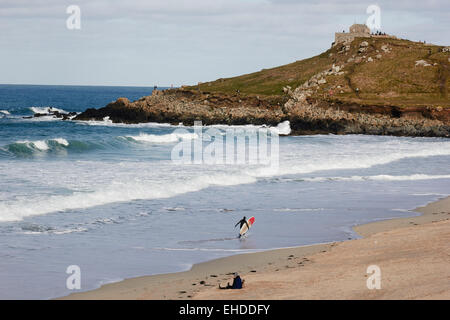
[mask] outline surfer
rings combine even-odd
[[[235,227],[239,225],[241,226],[239,228],[241,229],[244,224],[246,224],[248,229],[250,229],[250,227],[245,216],[235,225]],[[239,239],[241,236],[242,235],[239,235]]]

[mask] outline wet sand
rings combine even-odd
[[[450,299],[450,197],[417,209],[422,215],[414,217],[385,220],[354,227],[355,231],[365,238],[362,239],[236,255],[194,265],[191,270],[185,272],[139,277],[105,285],[95,290],[72,294],[61,299],[311,299]],[[369,265],[377,265],[381,271],[381,289],[368,290],[366,282],[370,275],[366,272]],[[225,284],[232,281],[232,272],[239,272],[245,282],[243,290],[218,290],[218,283]]]

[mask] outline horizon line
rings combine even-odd
[[[153,88],[155,85],[110,85],[90,84],[40,84],[20,83],[0,83],[0,86],[8,85],[21,86],[71,86],[88,87],[92,86],[99,87],[138,87],[149,88]],[[159,88],[170,88],[173,86],[169,85],[169,86],[156,85]],[[173,88],[175,88],[180,87],[174,85]]]

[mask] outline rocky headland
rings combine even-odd
[[[335,46],[318,56],[288,65],[251,74],[177,89],[155,90],[151,95],[132,102],[123,97],[99,109],[88,109],[73,120],[102,120],[107,117],[115,123],[132,123],[155,122],[190,125],[199,120],[205,125],[217,124],[240,125],[244,124],[273,125],[288,120],[294,135],[323,133],[450,137],[450,101],[447,96],[449,84],[450,56],[448,47],[430,46],[399,39],[364,39],[356,38],[353,42]]]

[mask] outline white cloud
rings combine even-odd
[[[171,84],[192,83],[249,72],[289,62],[317,54],[327,49],[333,40],[335,31],[345,29],[354,22],[363,23],[367,17],[365,10],[370,3],[348,0],[305,1],[281,0],[127,0],[0,0],[0,29],[9,31],[0,33],[0,69],[0,82],[112,84]],[[450,10],[450,2],[446,0],[424,2],[414,1],[384,1],[378,1],[382,11],[382,26],[385,31],[411,39],[448,44],[450,37],[447,32]],[[82,31],[68,31],[65,27],[66,7],[71,4],[80,5],[82,14]]]

